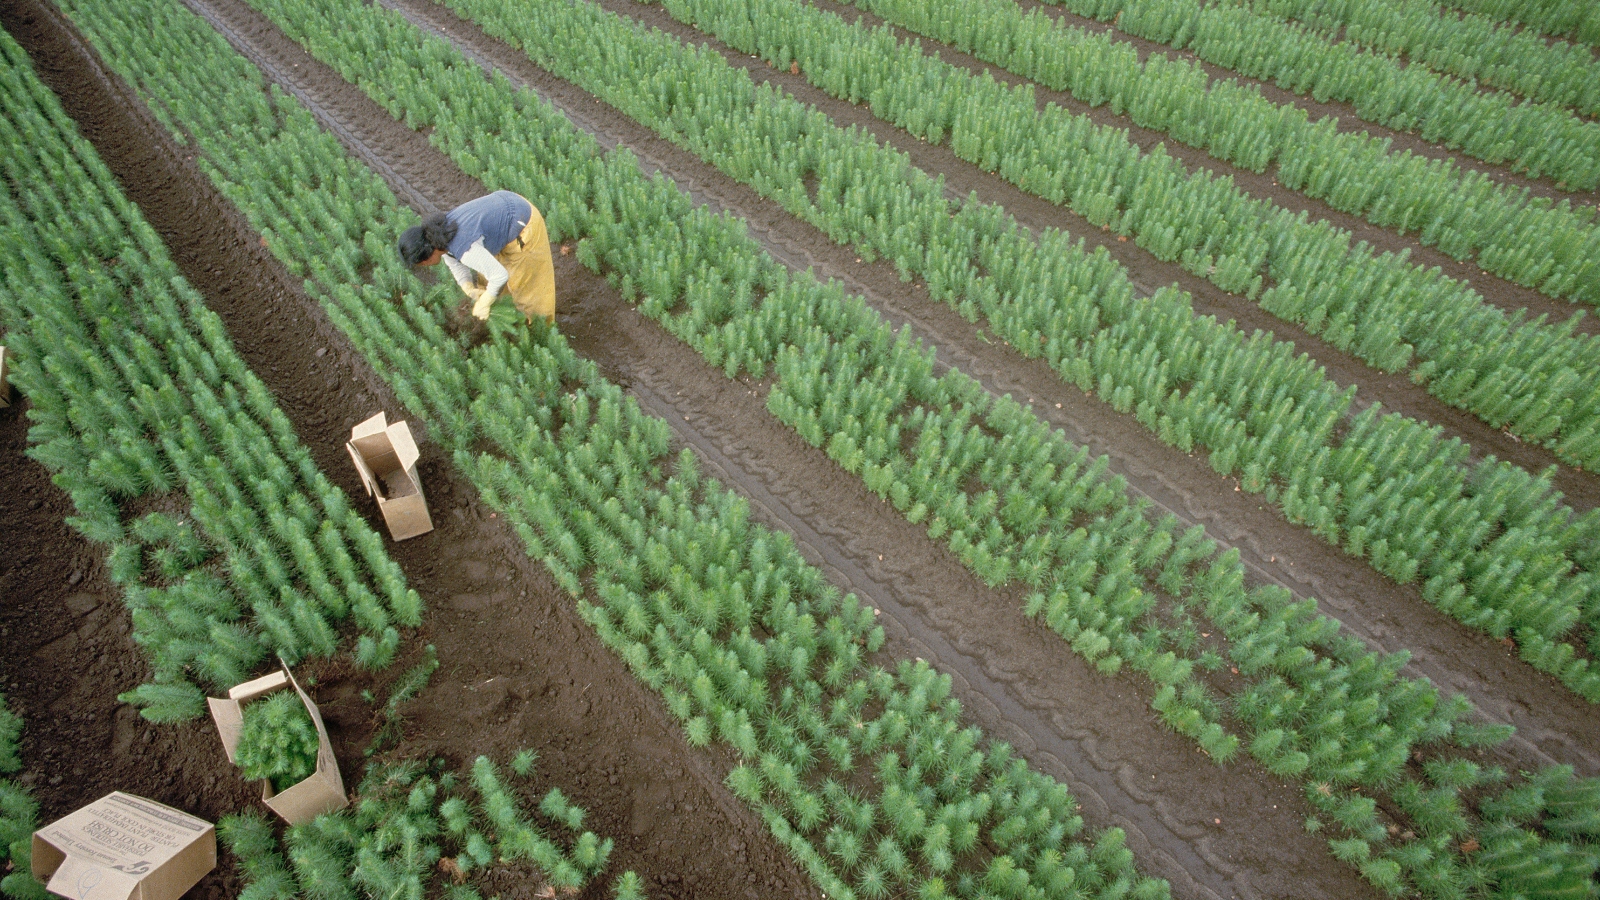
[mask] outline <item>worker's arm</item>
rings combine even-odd
[[[454,279],[463,292],[470,298],[475,301],[481,296],[482,290],[476,286],[474,271],[452,256],[447,254],[442,256],[442,260],[450,271]]]
[[[509,279],[509,274],[502,264],[479,241],[463,254],[461,262],[474,271],[485,276],[487,284],[480,296],[476,298],[472,313],[477,318],[486,320],[490,308]]]

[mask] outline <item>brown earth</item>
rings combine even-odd
[[[1158,722],[1142,678],[1099,676],[1052,634],[1022,616],[1017,592],[987,590],[948,553],[764,411],[765,383],[730,381],[628,306],[601,278],[559,255],[560,326],[572,342],[707,460],[707,470],[752,499],[753,518],[788,532],[832,580],[881,610],[890,639],[884,657],[922,656],[953,675],[970,718],[1076,792],[1091,827],[1122,826],[1144,871],[1171,880],[1177,897],[1373,897],[1375,893],[1300,825],[1310,812],[1297,790],[1245,760],[1220,768]],[[752,814],[719,784],[730,760],[690,748],[661,704],[594,637],[564,594],[425,437],[421,470],[437,531],[389,548],[430,610],[409,651],[431,641],[443,663],[428,690],[411,706],[398,755],[442,757],[453,766],[531,746],[541,753],[533,790],[557,786],[590,812],[585,826],[617,840],[611,871],[638,870],[653,897],[799,897],[817,892]],[[995,392],[1027,397],[1044,419],[1111,461],[1136,490],[1241,551],[1254,576],[1321,598],[1327,611],[1375,646],[1413,651],[1412,671],[1473,697],[1487,717],[1518,725],[1502,762],[1572,762],[1583,775],[1600,771],[1600,723],[1590,707],[1489,639],[1439,616],[1409,587],[1396,586],[1295,527],[1195,459],[1163,446],[1136,424],[982,335],[883,264],[861,265],[851,252],[436,6],[408,0],[397,5],[564,109],[608,146],[625,144],[701,201],[737,212],[778,259],[840,279]],[[142,679],[145,665],[103,570],[102,552],[61,525],[71,507],[40,466],[21,456],[26,425],[16,407],[0,412],[0,540],[8,560],[0,587],[0,690],[26,719],[25,770],[49,820],[112,789],[131,790],[214,818],[255,801],[226,765],[209,725],[150,726],[113,698]],[[363,493],[341,447],[349,426],[377,409],[403,414],[393,396],[121,81],[106,71],[63,17],[42,0],[0,0],[0,23],[27,48],[40,72],[229,328],[241,354],[270,389],[325,473],[354,499]],[[447,208],[485,189],[237,0],[191,0],[275,80],[306,101],[417,208]],[[357,782],[372,723],[359,678],[327,665],[314,694],[329,716],[348,782]],[[917,163],[948,173],[952,190],[1000,199],[1018,217],[1060,218],[1061,211],[1012,191],[938,148],[922,146]],[[747,58],[747,65],[845,124],[859,123],[907,151],[918,142]],[[233,897],[239,886],[226,861],[191,897]],[[1140,282],[1189,282],[1149,258],[1134,257]],[[493,887],[514,898],[528,885],[504,872]],[[614,1],[606,5],[649,19],[652,9]]]

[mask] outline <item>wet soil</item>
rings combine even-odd
[[[707,460],[707,470],[752,500],[753,518],[788,532],[833,581],[883,611],[888,656],[922,656],[953,675],[970,718],[1076,792],[1091,827],[1122,826],[1144,871],[1170,879],[1177,897],[1370,897],[1375,893],[1300,825],[1309,813],[1297,790],[1244,760],[1220,768],[1158,722],[1141,678],[1099,676],[1052,634],[1022,616],[1016,592],[985,589],[949,553],[764,412],[765,384],[729,380],[628,306],[601,278],[559,255],[560,326],[572,342]],[[690,748],[661,706],[596,639],[546,573],[425,437],[420,469],[437,530],[389,548],[429,607],[427,621],[408,646],[435,645],[442,664],[428,689],[410,705],[398,755],[440,757],[459,767],[483,752],[501,760],[523,746],[539,750],[534,789],[557,786],[590,812],[585,825],[617,840],[612,869],[640,871],[652,897],[807,897],[817,892],[755,817],[720,785],[729,760]],[[1159,444],[1140,427],[979,333],[884,264],[868,265],[767,202],[430,3],[397,4],[563,108],[610,147],[623,143],[702,202],[737,212],[778,259],[845,281],[894,321],[910,323],[941,355],[997,392],[1027,398],[1047,421],[1111,460],[1136,490],[1242,552],[1253,575],[1323,599],[1326,610],[1375,646],[1413,651],[1412,671],[1472,696],[1487,717],[1518,725],[1509,760],[1571,762],[1585,775],[1600,771],[1600,723],[1590,708],[1491,640],[1439,616],[1410,589],[1393,585],[1257,504],[1204,463]],[[149,726],[113,698],[141,679],[143,663],[102,565],[102,554],[60,524],[70,506],[40,466],[22,457],[25,426],[16,407],[0,411],[0,539],[23,565],[7,566],[0,587],[0,689],[28,721],[23,762],[48,820],[113,789],[132,790],[213,818],[255,802],[249,788],[231,776],[209,725]],[[393,396],[119,79],[106,73],[69,24],[43,0],[0,0],[0,23],[28,48],[40,72],[229,328],[246,361],[265,381],[326,474],[355,499],[363,494],[341,447],[350,426],[378,409],[403,414]],[[485,188],[236,0],[194,0],[192,7],[225,24],[269,76],[308,101],[419,210],[453,206]],[[372,726],[357,679],[331,668],[319,674],[316,699],[331,716],[350,782]],[[956,191],[997,189],[981,172],[934,156]],[[238,887],[226,864],[191,896],[233,897]],[[817,102],[841,123],[874,127],[866,110]],[[495,887],[516,896],[512,872]]]

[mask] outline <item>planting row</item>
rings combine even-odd
[[[1595,338],[1573,336],[1573,321],[1553,326],[1489,306],[1471,288],[1409,263],[1405,253],[1375,255],[1363,241],[1352,246],[1349,233],[1250,197],[1207,171],[1190,175],[1159,147],[1145,155],[1120,132],[1052,107],[1037,111],[1028,85],[1010,88],[924,55],[916,47],[792,0],[684,0],[664,4],[672,14],[784,69],[796,61],[808,79],[837,98],[868,103],[877,116],[933,143],[947,141],[953,153],[1039,196],[1070,207],[1095,225],[1123,232],[1162,261],[1175,261],[1224,289],[1260,299],[1263,308],[1384,371],[1405,370],[1439,399],[1473,412],[1486,422],[1550,447],[1563,459],[1592,471],[1600,466],[1600,376],[1594,366]],[[886,256],[899,262],[916,235],[885,232]],[[677,93],[657,99],[661,104],[689,102]]]
[[[1331,100],[1350,104],[1362,119],[1420,136],[1492,164],[1502,164],[1533,177],[1549,176],[1563,190],[1588,191],[1600,184],[1600,127],[1556,106],[1518,99],[1506,93],[1479,93],[1474,85],[1346,43],[1334,43],[1312,30],[1266,16],[1232,3],[1205,4],[1199,0],[1050,0],[1078,15],[1114,23],[1123,32],[1190,52],[1208,62],[1325,102]]]
[[[1600,8],[1551,0],[1443,0],[1441,5],[1502,20],[1509,23],[1519,23],[1546,34],[1558,37],[1570,37],[1593,46],[1600,47]]]
[[[709,50],[691,50],[590,7],[562,5],[525,20],[497,0],[459,0],[453,5],[563,77],[568,77],[866,255],[881,254],[926,280],[934,297],[954,304],[970,320],[985,314],[996,331],[1028,356],[1044,355],[1064,377],[1099,395],[1186,452],[1204,444],[1219,473],[1242,472],[1244,486],[1282,505],[1286,515],[1400,581],[1423,580],[1428,599],[1457,618],[1502,637],[1515,633],[1527,659],[1591,699],[1600,698],[1600,678],[1577,650],[1596,588],[1594,542],[1600,514],[1573,517],[1543,480],[1492,459],[1471,467],[1460,441],[1441,442],[1438,431],[1371,406],[1341,438],[1334,435],[1354,393],[1339,391],[1290,346],[1193,316],[1186,297],[1170,289],[1138,301],[1126,276],[1103,252],[1088,254],[1057,231],[1034,238],[997,208],[970,201],[952,210],[938,183],[857,132],[844,132],[815,111],[761,88]],[[723,335],[704,351],[731,374],[745,368],[761,376],[776,357],[772,338],[722,322],[760,297],[737,271],[727,295],[705,288],[709,308],[693,313],[695,329],[721,327]],[[694,255],[664,250],[623,288],[671,299],[692,276]]]
[[[1096,107],[1107,103],[1112,111],[1257,174],[1274,164],[1281,184],[1402,234],[1414,230],[1419,241],[1460,260],[1475,259],[1484,269],[1550,295],[1600,303],[1600,232],[1593,223],[1594,209],[1532,198],[1528,189],[1509,187],[1480,172],[1463,170],[1452,160],[1388,153],[1388,143],[1361,131],[1341,133],[1332,117],[1314,121],[1298,106],[1268,102],[1257,88],[1230,80],[1213,83],[1200,66],[1155,53],[1141,64],[1135,47],[1060,21],[1037,6],[1025,14],[1013,0],[985,0],[963,7],[960,16],[904,0],[856,0],[856,5],[895,24],[940,41]],[[804,44],[790,44],[803,63]]]
[[[37,825],[37,804],[24,787],[7,777],[22,767],[19,756],[22,720],[6,708],[4,699],[0,697],[0,871],[8,871],[0,879],[0,893],[15,900],[45,900],[50,896],[30,874],[31,836]],[[0,36],[0,42],[9,42],[9,36]]]
[[[1588,116],[1600,111],[1600,82],[1595,71],[1593,50],[1587,46],[1549,42],[1534,33],[1511,27],[1487,15],[1447,13],[1430,0],[1403,0],[1397,4],[1370,0],[1342,0],[1338,3],[1324,3],[1307,0],[1243,0],[1244,4],[1261,13],[1295,19],[1309,29],[1334,40],[1341,32],[1344,40],[1425,65],[1433,70],[1512,91],[1528,98],[1572,107]]]
[[[77,509],[69,524],[108,548],[110,577],[126,594],[137,640],[153,660],[154,680],[127,696],[156,721],[202,715],[202,687],[224,690],[248,679],[257,665],[274,655],[290,662],[337,653],[345,643],[339,628],[348,621],[360,632],[352,649],[359,663],[374,670],[387,666],[399,644],[399,629],[420,623],[421,603],[374,532],[316,467],[268,392],[234,352],[220,321],[181,277],[160,241],[77,133],[51,94],[32,76],[20,47],[6,39],[0,142],[13,149],[3,162],[7,189],[0,197],[0,222],[9,230],[0,303],[16,365],[12,380],[31,400],[30,455],[47,466]]]
[[[478,756],[464,785],[456,774],[418,763],[373,764],[365,775],[353,806],[286,830],[287,860],[271,825],[254,811],[225,817],[218,825],[219,837],[238,859],[245,886],[239,900],[293,900],[300,897],[413,900],[437,896],[448,900],[481,900],[482,894],[466,880],[473,873],[500,863],[528,861],[549,881],[547,887],[570,895],[581,889],[606,866],[613,842],[581,829],[585,812],[553,787],[538,804],[542,825],[519,804],[519,790],[488,757]],[[614,900],[639,900],[644,896],[639,877],[630,870],[612,882]],[[525,749],[509,763],[518,777],[529,776],[537,755]],[[571,832],[571,844],[564,847],[550,836]]]
[[[110,544],[110,571],[133,609],[135,637],[151,654],[158,680],[127,695],[151,720],[179,719],[204,712],[198,685],[223,690],[247,679],[268,652],[287,660],[336,653],[340,640],[333,624],[352,618],[361,629],[354,656],[369,669],[387,666],[400,640],[396,625],[418,625],[421,599],[406,586],[379,539],[316,469],[264,389],[233,352],[217,319],[178,275],[164,248],[31,70],[20,47],[4,34],[4,143],[19,150],[6,160],[7,193],[0,197],[6,229],[34,248],[7,262],[7,340],[18,353],[17,384],[31,400],[33,454],[47,460],[75,499],[78,529]],[[320,896],[424,897],[426,884],[452,882],[447,895],[462,900],[479,896],[463,878],[496,861],[529,859],[559,888],[576,890],[605,868],[612,843],[580,830],[584,813],[554,789],[539,806],[545,816],[574,832],[570,848],[558,846],[522,814],[487,759],[472,771],[478,803],[455,796],[427,806],[449,775],[430,782],[403,768],[372,775],[356,808],[290,829],[292,868],[264,851],[276,844],[270,826],[254,812],[221,826],[244,866],[249,898]],[[294,753],[295,722],[275,719],[273,700],[250,705],[241,732],[238,762],[246,778],[274,778],[278,791],[302,780],[315,765],[318,740],[297,694],[282,692],[291,710],[300,710],[310,750]],[[0,840],[16,870],[0,883],[8,896],[32,900],[47,894],[28,874],[35,806],[19,787],[0,779]],[[159,509],[182,486],[195,504],[188,521],[155,510],[117,532],[117,502],[141,497]],[[430,658],[398,679],[387,708],[391,735],[398,705],[421,688],[437,663]],[[14,744],[21,722],[0,707],[0,775],[19,767]],[[461,848],[452,871],[438,869],[442,832]],[[641,896],[637,876],[627,872],[617,883],[617,898]],[[531,753],[512,764],[527,775]],[[260,599],[270,584],[279,604]],[[360,568],[343,541],[359,547]],[[140,446],[166,436],[161,450]],[[280,459],[293,459],[301,480]],[[252,111],[272,115],[265,101]]]
[[[980,883],[1000,896],[1028,896],[1031,884],[1053,895],[1165,897],[1166,885],[1138,875],[1116,829],[1086,837],[1069,793],[958,725],[959,708],[945,699],[949,681],[923,666],[902,666],[896,675],[862,662],[883,639],[870,612],[826,584],[783,537],[746,523],[744,501],[697,477],[692,454],[672,462],[666,423],[647,417],[539,323],[469,351],[439,331],[449,288],[424,298],[388,246],[362,245],[356,233],[393,233],[411,214],[281,94],[268,100],[255,72],[177,3],[154,0],[140,4],[68,3],[69,14],[109,62],[165,109],[207,159],[208,169],[286,259],[323,258],[342,250],[371,275],[360,281],[310,266],[306,286],[424,419],[437,423],[437,438],[566,585],[603,599],[583,609],[599,623],[601,609],[619,608],[647,639],[616,647],[686,718],[691,742],[721,738],[745,764],[734,781],[829,894],[877,897],[914,888],[926,896],[975,892]],[[630,157],[603,158],[548,109],[516,99],[501,141],[481,152],[497,168],[527,163],[530,155],[560,154],[569,164],[560,179],[579,188],[622,176],[644,182]],[[438,104],[424,119],[491,112],[459,92],[465,81],[486,88],[477,70],[438,47],[422,49],[370,45],[371,52],[407,67],[406,93],[425,80]],[[570,234],[576,206],[556,202],[549,223],[554,236]],[[339,219],[341,198],[374,203],[366,220]],[[407,355],[410,365],[394,365],[386,354]]]
[[[646,181],[624,155],[595,170],[596,147],[565,130],[558,142],[551,117],[511,131],[509,144],[534,151],[505,151],[507,123],[530,120],[527,95],[463,72],[467,62],[383,11],[288,1],[258,6],[313,52],[417,127],[433,127],[434,142],[492,185],[536,192],[583,235],[579,258],[644,293],[641,307],[712,357],[722,337],[741,334],[766,347],[779,379],[768,400],[781,415],[808,399],[791,421],[820,438],[830,406],[853,444],[828,447],[843,457],[867,442],[907,453],[946,496],[931,525],[975,567],[1023,542],[996,514],[1002,501],[1027,515],[1047,560],[1040,581],[1060,590],[1040,600],[1109,672],[1128,660],[1164,685],[1154,701],[1165,718],[1223,758],[1239,743],[1216,719],[1217,702],[1164,624],[1167,613],[1197,632],[1214,620],[1231,640],[1215,642],[1255,683],[1235,708],[1253,721],[1250,749],[1297,776],[1349,834],[1340,845],[1380,885],[1485,885],[1496,880],[1507,890],[1536,883],[1519,868],[1541,858],[1558,864],[1539,878],[1581,883],[1595,857],[1590,847],[1545,839],[1528,827],[1541,813],[1468,820],[1459,792],[1505,777],[1460,759],[1415,773],[1406,770],[1411,746],[1489,743],[1504,731],[1457,721],[1469,710],[1460,702],[1440,704],[1430,686],[1395,676],[1403,657],[1380,659],[1282,591],[1245,592],[1236,554],[1221,556],[1195,531],[1175,551],[1171,522],[1151,526],[1117,483],[1092,470],[1056,481],[1054,466],[1084,459],[1012,402],[989,405],[977,386],[957,373],[934,379],[929,358],[859,303],[804,277],[792,278],[756,249],[737,222],[707,214],[664,184]],[[523,538],[570,587],[581,587],[586,571],[604,602],[585,609],[645,679],[667,678],[669,706],[686,718],[689,739],[747,745],[761,729],[746,730],[736,703],[756,692],[772,658],[740,645],[719,653],[711,628],[747,622],[754,588],[712,562],[719,547],[759,546],[741,538],[743,504],[705,503],[708,525],[699,539],[655,537],[625,511],[653,506],[632,471],[630,444],[610,438],[611,454],[599,454],[560,431],[548,439],[509,415],[503,443],[525,446],[516,462],[457,454],[479,483],[496,480],[490,497],[528,524]],[[533,422],[559,424],[534,390],[505,388],[508,373],[485,366],[486,408],[521,407]],[[818,651],[783,649],[779,661],[821,670],[826,688],[847,682],[849,647],[833,637]],[[1454,811],[1391,845],[1368,791],[1399,783],[1387,792],[1409,816]],[[1192,580],[1191,600],[1153,612],[1160,598],[1143,588],[1143,556],[1180,584]],[[685,522],[697,480],[686,456],[672,503],[655,496],[654,507]],[[607,406],[561,402],[560,412],[615,432],[622,422]],[[910,507],[918,478],[896,479],[892,462],[874,465],[885,492]],[[822,750],[838,765],[851,747],[812,722],[818,746],[788,752],[803,759]],[[1478,869],[1460,865],[1456,845],[1468,834],[1493,845]],[[589,28],[551,31],[558,40],[590,32],[625,58],[639,52],[613,34]],[[951,487],[969,475],[998,486],[973,499]],[[692,665],[667,641],[677,633],[701,643]],[[1099,560],[1110,553],[1123,560],[1088,592]],[[788,822],[804,821],[811,802],[795,794]],[[477,143],[490,121],[501,122],[500,141]],[[1044,494],[1058,509],[1027,509],[1032,494]],[[938,873],[942,839],[923,858]],[[697,600],[685,610],[668,603],[679,593]],[[913,434],[917,464],[900,445]],[[844,719],[865,700],[845,698]],[[534,20],[521,40],[551,24]]]

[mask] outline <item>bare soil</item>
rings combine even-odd
[[[558,325],[574,344],[707,460],[707,471],[751,499],[754,519],[788,532],[833,581],[880,610],[890,639],[883,658],[921,656],[952,675],[970,718],[1075,791],[1090,827],[1122,826],[1144,871],[1171,880],[1176,897],[1372,898],[1377,894],[1300,825],[1310,812],[1296,788],[1245,760],[1221,768],[1158,722],[1142,678],[1099,676],[1052,633],[1023,617],[1017,592],[984,588],[952,555],[765,412],[765,383],[729,380],[629,306],[602,278],[557,255]],[[653,897],[813,897],[816,890],[755,816],[720,785],[730,760],[690,748],[661,704],[599,643],[543,569],[425,437],[420,471],[437,530],[389,548],[429,610],[407,653],[432,642],[442,663],[428,689],[410,705],[397,755],[466,764],[481,753],[500,759],[525,746],[540,751],[534,790],[556,786],[589,811],[586,826],[617,841],[612,871],[638,870]],[[995,392],[1027,398],[1045,420],[1111,461],[1133,488],[1242,553],[1254,577],[1321,598],[1325,610],[1377,648],[1412,650],[1411,671],[1472,697],[1486,716],[1519,728],[1497,761],[1529,767],[1557,760],[1600,775],[1600,716],[1504,647],[1435,613],[1412,588],[1394,585],[1295,526],[1195,458],[1163,446],[1136,424],[978,332],[883,263],[869,265],[766,201],[427,0],[401,0],[395,6],[559,106],[608,146],[624,144],[703,203],[737,212],[778,259],[841,280]],[[253,805],[256,796],[228,768],[208,723],[153,727],[114,699],[146,673],[123,608],[104,575],[103,554],[61,524],[71,504],[25,456],[25,401],[0,414],[0,541],[8,560],[0,577],[0,690],[25,718],[24,771],[49,820],[116,788],[142,794],[212,818]],[[46,0],[0,0],[0,23],[28,49],[37,68],[170,248],[181,269],[225,321],[242,355],[270,389],[325,473],[362,506],[363,491],[341,447],[351,425],[379,409],[403,416],[398,402],[186,154]],[[188,0],[281,85],[303,99],[417,209],[448,208],[486,189],[238,0]],[[312,672],[349,784],[357,783],[374,722],[360,690],[383,688],[333,664]],[[1017,216],[1057,222],[1063,214],[924,143],[916,162],[945,173],[954,192],[1000,199]],[[919,142],[746,57],[747,67],[828,112],[840,125],[860,124],[909,153]],[[1119,245],[1140,283],[1191,282],[1124,243]],[[1409,385],[1343,361],[1343,371],[1384,400]],[[190,897],[233,897],[239,886],[227,859]],[[529,881],[501,871],[493,887],[509,898],[527,892]],[[612,0],[606,5],[674,30],[648,7]]]

